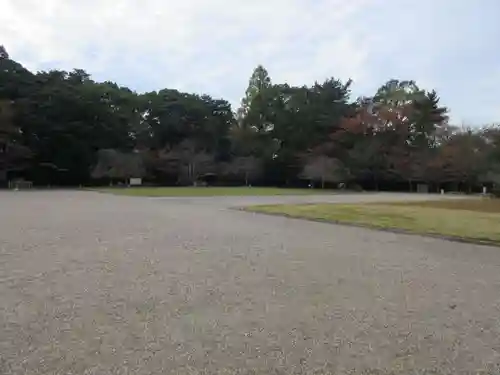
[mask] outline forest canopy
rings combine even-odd
[[[441,105],[438,92],[421,87],[413,80],[388,80],[371,97],[351,98],[351,80],[345,82],[333,77],[301,87],[273,82],[264,66],[257,66],[250,78],[239,108],[233,109],[227,100],[165,88],[154,92],[139,93],[112,82],[97,82],[82,69],[31,72],[10,58],[5,48],[0,45],[0,185],[17,178],[29,179],[36,185],[87,185],[123,181],[133,177],[141,177],[147,182],[164,185],[190,185],[203,175],[216,176],[217,184],[238,184],[335,187],[339,184],[366,189],[389,189],[412,190],[419,184],[427,184],[433,189],[444,187],[467,190],[500,184],[500,128],[494,125],[473,128],[457,127],[449,124],[448,110]]]

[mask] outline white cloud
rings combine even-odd
[[[422,0],[418,2],[408,0],[156,0],[0,0],[0,43],[5,44],[12,57],[34,70],[52,68],[69,69],[84,68],[98,79],[110,79],[139,90],[150,90],[165,87],[208,93],[225,97],[236,104],[243,93],[252,69],[259,63],[269,69],[273,81],[306,84],[332,76],[343,79],[354,78],[356,94],[368,94],[389,78],[417,79],[430,88],[443,88],[443,100],[458,112],[463,111],[457,99],[447,59],[457,57],[449,51],[467,50],[469,34],[486,41],[480,26],[471,31],[472,13],[486,15],[498,10],[496,0],[484,0],[483,8],[458,0]],[[500,28],[489,22],[489,37],[500,34]],[[495,112],[490,108],[487,113]]]
[[[287,74],[285,70],[288,62],[293,67],[295,62],[283,60],[279,55],[280,51],[289,51],[285,59],[296,60],[303,46],[299,43],[306,41],[312,49],[312,55],[302,57],[324,67],[328,60],[334,66],[339,65],[344,75],[357,74],[362,70],[363,59],[350,34],[346,24],[349,19],[366,1],[356,0],[349,2],[334,0],[311,3],[305,0],[256,0],[252,1],[218,0],[207,1],[201,0],[168,1],[160,0],[85,1],[57,0],[5,0],[0,18],[0,36],[13,55],[23,57],[25,64],[35,69],[46,63],[54,63],[65,68],[77,66],[85,68],[92,72],[112,70],[117,59],[127,63],[141,64],[144,59],[152,61],[160,68],[162,63],[172,70],[185,75],[188,83],[191,74],[203,80],[203,74],[183,70],[188,66],[198,66],[210,72],[220,72],[217,76],[223,76],[226,71],[234,71],[236,67],[244,67],[243,75],[248,76],[251,69],[257,62],[274,63],[281,69],[276,75],[296,81],[311,75],[311,67],[302,73],[294,68]],[[347,33],[339,40],[334,36],[341,31]],[[164,79],[184,79],[178,75]],[[300,69],[305,67],[301,64],[297,64]]]

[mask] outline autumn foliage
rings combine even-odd
[[[10,58],[5,48],[0,48],[0,186],[7,186],[9,180],[23,178],[33,181],[34,185],[70,185],[112,183],[136,176],[151,184],[166,185],[192,185],[203,175],[216,176],[219,184],[339,187],[373,189],[414,190],[420,184],[428,184],[433,191],[442,188],[470,191],[500,184],[500,133],[497,127],[466,129],[453,127],[448,122],[448,109],[442,106],[436,92],[422,89],[413,81],[388,80],[372,96],[351,100],[351,81],[343,82],[333,77],[308,85],[296,86],[274,83],[264,66],[258,66],[250,77],[240,108],[235,110],[227,100],[165,88],[158,91],[139,93],[111,82],[96,82],[84,70],[31,72]]]

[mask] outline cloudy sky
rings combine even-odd
[[[112,80],[138,91],[154,90],[166,87],[224,97],[236,105],[243,94],[253,68],[258,64],[265,65],[275,83],[307,84],[333,76],[343,79],[353,78],[355,95],[369,95],[388,78],[413,79],[422,87],[437,90],[444,104],[450,108],[454,123],[480,124],[500,121],[500,21],[500,0],[179,0],[0,0],[0,43],[5,45],[12,58],[35,70],[84,68],[98,80]]]

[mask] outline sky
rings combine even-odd
[[[500,7],[499,0],[172,0],[0,0],[0,44],[4,45],[12,58],[33,71],[42,70],[83,68],[98,81],[110,80],[140,92],[171,88],[226,98],[236,108],[246,88],[253,69],[260,63],[268,70],[273,82],[297,85],[311,84],[333,76],[342,80],[353,79],[353,99],[359,95],[372,95],[380,85],[390,79],[414,79],[421,88],[437,90],[443,104],[449,108],[452,124],[478,126],[500,121]]]

